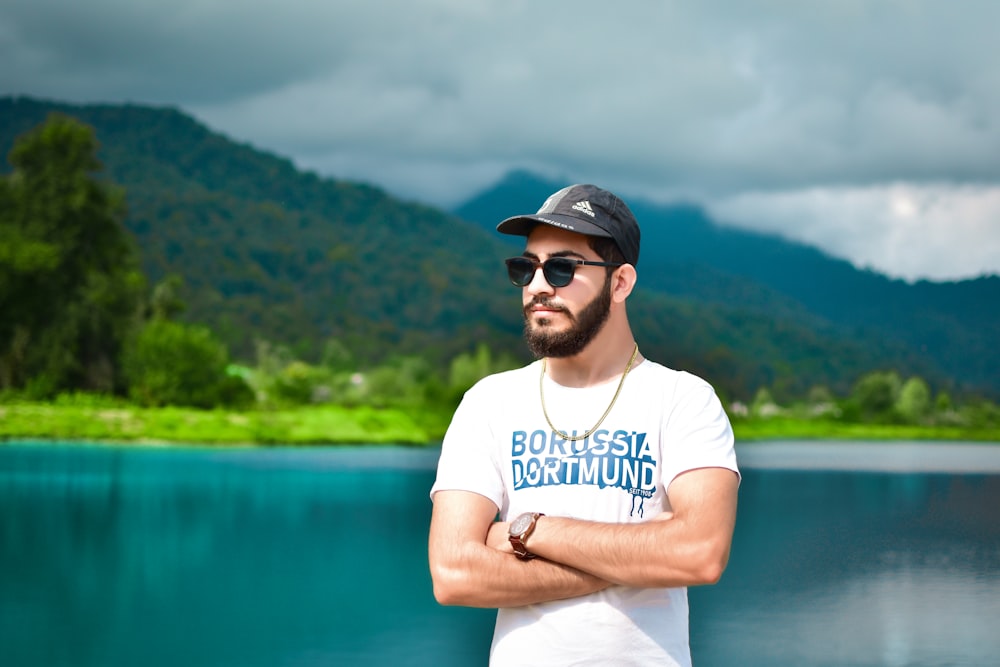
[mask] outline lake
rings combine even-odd
[[[294,448],[172,448],[0,443],[0,666],[90,667],[396,665],[462,667],[485,665],[495,611],[439,607],[433,600],[425,555],[435,449],[380,447]],[[737,448],[744,474],[730,568],[717,586],[690,590],[692,652],[697,666],[997,665],[1000,639],[1000,445],[781,442],[742,445]]]

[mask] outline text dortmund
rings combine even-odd
[[[569,441],[552,432],[537,430],[532,432],[516,431],[512,433],[511,452],[513,480],[515,489],[566,484],[621,488],[634,495],[650,497],[655,487],[656,459],[645,433],[599,430],[582,441]]]

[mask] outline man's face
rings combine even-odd
[[[536,357],[569,357],[580,353],[598,334],[609,317],[611,302],[611,277],[603,267],[577,266],[572,282],[564,287],[554,288],[547,283],[541,270],[537,270],[531,282],[523,288],[523,305],[525,320],[524,335],[529,348]],[[602,259],[588,246],[585,236],[545,225],[538,225],[529,236],[524,255],[543,262],[550,257],[558,256],[597,261]]]

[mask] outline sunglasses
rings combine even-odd
[[[624,264],[619,263],[584,260],[566,257],[552,257],[541,263],[537,259],[526,257],[513,257],[505,260],[510,281],[516,286],[523,287],[528,285],[533,279],[537,270],[541,266],[545,280],[553,287],[557,288],[567,286],[573,279],[577,266],[589,266],[618,267]]]

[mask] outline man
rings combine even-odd
[[[484,378],[465,394],[445,437],[432,497],[429,556],[435,595],[440,604],[499,608],[490,656],[491,665],[689,665],[687,586],[718,582],[727,563],[735,520],[739,479],[730,424],[712,388],[698,377],[669,369],[643,357],[632,335],[625,304],[635,285],[640,235],[634,216],[620,198],[592,185],[573,185],[552,195],[535,215],[514,216],[497,225],[500,232],[528,237],[523,256],[507,260],[509,277],[522,288],[526,343],[539,360],[526,367]]]

